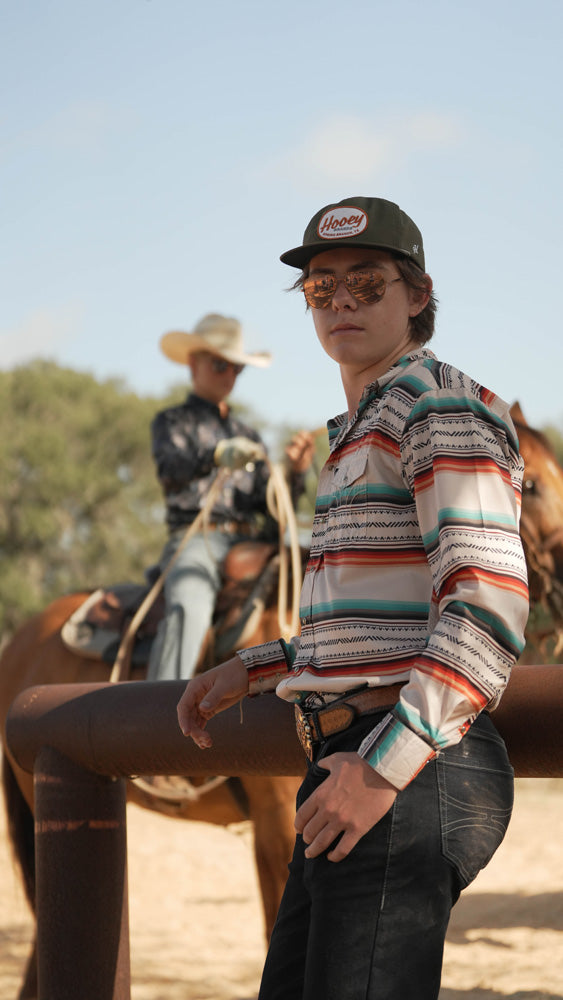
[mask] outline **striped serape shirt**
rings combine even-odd
[[[522,650],[529,605],[526,567],[519,531],[523,465],[507,404],[454,367],[438,361],[431,350],[420,348],[401,358],[383,377],[365,388],[357,411],[349,420],[346,413],[329,422],[330,455],[319,479],[310,555],[300,601],[301,634],[290,642],[272,641],[239,652],[248,670],[250,695],[273,690],[284,699],[301,704],[313,691],[329,698],[363,685],[376,686],[404,682],[399,700],[357,750],[395,788],[404,788],[439,750],[459,742],[480,711],[497,706],[513,665]]]

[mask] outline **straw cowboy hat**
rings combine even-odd
[[[171,360],[184,365],[188,363],[191,355],[196,352],[205,351],[220,357],[235,364],[267,367],[273,358],[269,352],[246,353],[243,347],[241,324],[236,319],[216,314],[208,314],[199,321],[192,332],[173,331],[162,335],[160,342],[161,351]]]

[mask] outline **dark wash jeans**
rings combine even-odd
[[[444,942],[451,909],[459,895],[491,858],[504,836],[511,815],[513,799],[513,772],[502,740],[487,713],[480,716],[459,744],[439,753],[398,796],[391,811],[365,835],[343,862],[329,862],[324,855],[312,860],[305,859],[303,839],[298,834],[287,883],[264,968],[258,1000],[436,1000],[439,994]],[[320,756],[357,748],[379,717],[371,714],[345,732],[330,738],[323,746]],[[313,761],[297,796],[298,807],[328,775]]]

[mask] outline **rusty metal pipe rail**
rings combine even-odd
[[[176,721],[176,705],[185,687],[183,681],[110,684],[43,685],[23,691],[12,704],[7,721],[7,743],[14,758],[25,771],[33,772],[35,758],[42,747],[50,746],[92,772],[115,777],[148,774],[296,775],[303,770],[303,755],[295,734],[292,707],[272,694],[243,701],[241,716],[238,705],[211,720],[209,727],[215,746],[203,752],[181,734]],[[563,777],[563,665],[515,666],[510,683],[493,720],[505,740],[517,776]]]
[[[21,768],[34,774],[35,797],[38,1000],[130,1000],[130,973],[127,883],[125,778],[137,774],[296,775],[303,771],[304,758],[294,730],[292,708],[272,695],[244,701],[242,725],[238,706],[223,713],[209,723],[215,746],[203,752],[181,734],[176,723],[176,705],[185,686],[182,682],[47,685],[22,691],[11,707],[5,727],[9,751]],[[563,777],[563,666],[517,666],[495,718],[518,776]]]
[[[214,747],[203,752],[181,734],[176,717],[176,705],[185,688],[185,682],[168,681],[54,685],[45,685],[27,689],[16,698],[9,711],[6,728],[7,741],[12,755],[21,768],[33,772],[35,758],[43,746],[50,746],[85,768],[98,774],[120,777],[147,774],[298,775],[304,770],[304,755],[296,737],[292,707],[273,695],[247,700],[213,719],[208,727],[214,738]]]

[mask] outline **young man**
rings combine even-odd
[[[488,712],[496,706],[521,648],[528,611],[526,568],[518,531],[522,467],[507,404],[422,346],[432,337],[436,305],[419,230],[398,206],[382,199],[356,197],[322,208],[308,224],[302,244],[280,258],[303,272],[296,285],[303,289],[322,348],[339,364],[348,411],[329,423],[330,456],[320,476],[310,558],[301,596],[301,637],[249,649],[189,685],[178,706],[180,727],[203,749],[212,743],[205,727],[210,717],[246,695],[272,690],[296,704],[298,730],[311,762],[298,797],[295,852],[263,974],[260,1000],[436,1000],[439,994],[443,945],[451,908],[464,888],[491,857],[504,836],[512,808],[512,768]]]
[[[258,433],[233,415],[226,401],[246,364],[266,368],[272,357],[266,352],[248,353],[244,348],[240,323],[235,319],[211,313],[201,319],[192,332],[174,331],[161,337],[161,349],[169,359],[190,367],[193,389],[185,403],[159,412],[151,425],[152,451],[165,499],[169,539],[161,558],[161,568],[165,567],[181,545],[186,531],[203,507],[219,466],[231,469],[211,509],[207,531],[194,534],[182,548],[165,581],[166,614],[151,653],[148,676],[152,680],[190,678],[195,671],[205,636],[210,626],[221,581],[221,567],[230,548],[239,541],[262,535],[268,522],[266,492],[269,471],[265,462],[266,451]],[[299,497],[314,448],[311,436],[303,433],[296,435],[287,448],[293,498]]]

